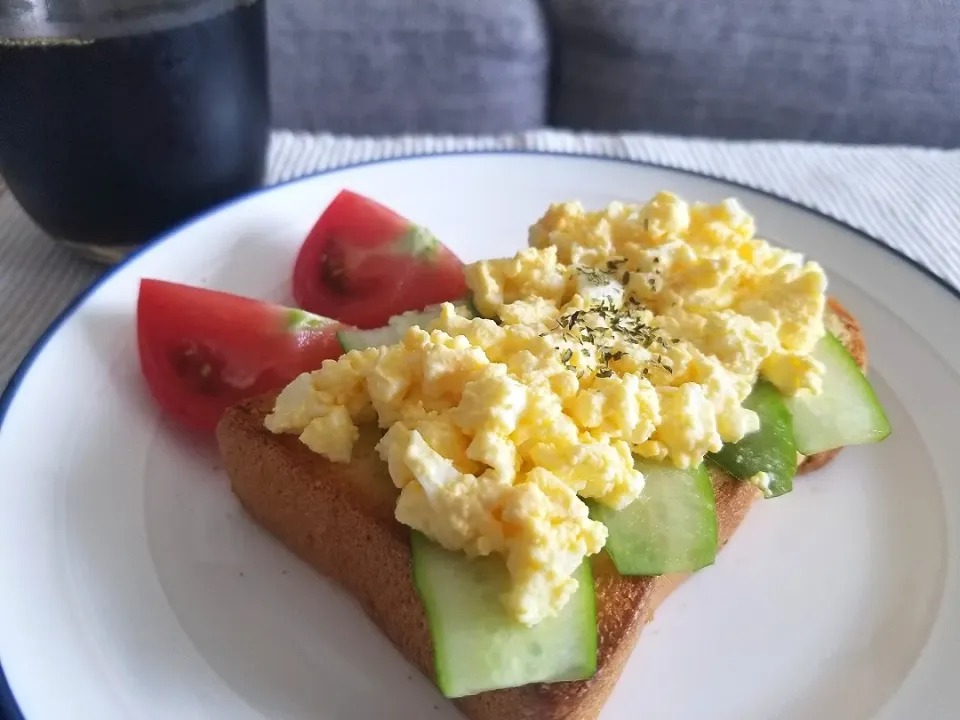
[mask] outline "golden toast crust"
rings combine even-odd
[[[412,580],[408,530],[393,518],[395,488],[374,449],[379,433],[369,428],[362,433],[350,465],[332,463],[312,452],[292,435],[277,436],[263,429],[263,418],[273,408],[273,394],[239,404],[226,412],[217,429],[218,444],[234,492],[251,516],[299,557],[347,591],[408,660],[429,677],[433,677],[433,650],[423,607]],[[643,628],[657,607],[687,576],[620,577],[603,552],[592,560],[598,608],[598,668],[595,677],[583,681],[530,685],[457,699],[458,708],[471,720],[589,720],[598,716],[616,682]],[[712,471],[721,546],[729,540],[760,493],[755,487],[716,470]],[[862,368],[866,363],[866,351],[858,324],[842,306],[830,299],[830,310],[837,321],[832,327]],[[799,472],[808,472],[826,464],[838,450],[805,458]]]

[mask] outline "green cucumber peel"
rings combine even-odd
[[[761,473],[767,473],[766,487],[760,487],[766,497],[776,497],[791,491],[797,468],[797,450],[794,437],[791,415],[782,397],[775,387],[766,381],[760,379],[742,406],[757,413],[760,423],[758,430],[745,436],[738,442],[725,444],[719,452],[708,454],[707,458],[716,465],[738,479],[749,480]]]

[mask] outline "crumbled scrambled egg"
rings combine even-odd
[[[613,203],[601,212],[588,212],[578,203],[554,204],[529,231],[529,246],[511,258],[480,261],[465,268],[475,307],[487,318],[466,319],[447,304],[429,328],[412,327],[397,344],[349,353],[294,381],[281,393],[265,425],[273,432],[295,432],[311,449],[336,462],[349,462],[360,423],[376,421],[385,432],[377,448],[398,488],[397,519],[450,549],[473,555],[503,554],[514,585],[503,601],[518,620],[531,625],[559,612],[576,588],[573,571],[606,543],[606,527],[590,519],[583,497],[621,509],[641,494],[645,479],[634,467],[634,454],[691,468],[712,452],[758,429],[758,417],[742,405],[760,374],[786,394],[821,390],[823,367],[809,355],[824,333],[825,275],[818,265],[754,237],[754,221],[736,201],[690,205],[663,191],[642,207]]]

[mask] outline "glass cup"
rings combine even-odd
[[[52,237],[99,261],[114,263],[143,242],[203,210],[262,184],[270,120],[267,72],[265,0],[20,0],[0,4],[0,177],[33,220]]]

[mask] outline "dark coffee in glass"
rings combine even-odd
[[[99,260],[114,262],[145,241],[204,209],[250,190],[262,183],[269,124],[264,0],[21,0],[0,4],[0,176],[32,219],[50,235]]]

